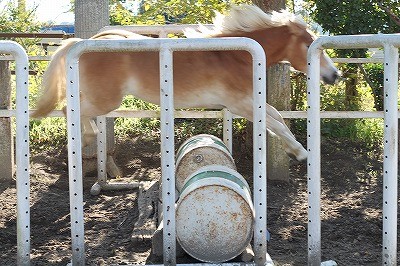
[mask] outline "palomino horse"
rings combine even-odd
[[[200,52],[178,52],[174,54],[174,103],[176,108],[227,108],[232,112],[252,121],[252,67],[250,54],[243,51],[202,51]],[[92,118],[105,114],[119,107],[124,95],[131,94],[148,102],[159,104],[159,57],[157,52],[144,52],[102,53],[84,53],[80,59],[81,118],[83,126],[84,145],[97,134]],[[264,49],[267,56],[267,67],[284,60],[289,61],[295,69],[305,72],[307,68],[306,56],[308,47],[316,37],[307,27],[303,21],[288,12],[274,12],[267,14],[255,6],[245,5],[232,8],[228,14],[217,16],[212,30],[207,30],[200,27],[198,31],[188,33],[189,37],[247,37],[259,42]],[[44,74],[42,86],[44,91],[38,102],[34,117],[44,116],[54,109],[65,97],[66,84],[65,63],[65,56],[70,47],[81,39],[69,39],[57,50]],[[306,160],[307,152],[295,138],[286,125],[282,117],[274,107],[267,105],[267,128],[281,138],[287,153],[298,160]],[[338,71],[326,54],[321,54],[321,79],[327,83],[334,83],[338,76]],[[91,37],[94,39],[128,39],[149,38],[126,31],[107,31]]]

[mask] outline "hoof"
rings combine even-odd
[[[93,144],[95,144],[96,138],[98,136],[94,135],[85,135],[85,133],[82,137],[82,147],[87,147]]]
[[[288,151],[286,151],[289,157],[300,162],[306,162],[308,154],[307,151],[302,147],[295,152],[297,153],[292,153]]]
[[[95,196],[100,194],[101,189],[101,185],[100,184],[96,182],[92,187],[90,191],[91,195]]]
[[[308,153],[307,152],[305,149],[302,149],[298,156],[296,158],[297,161],[302,162],[306,162],[307,160]]]

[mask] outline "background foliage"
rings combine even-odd
[[[400,0],[373,1],[351,0],[334,1],[330,0],[304,0],[295,10],[302,14],[309,23],[315,22],[321,27],[313,27],[319,30],[321,34],[342,35],[363,34],[395,33],[400,31]],[[383,110],[383,64],[340,64],[339,66],[343,73],[341,82],[336,86],[324,86],[321,101],[322,109],[329,110]],[[382,135],[382,121],[378,119],[364,119],[354,120],[336,119],[336,120],[322,120],[322,133],[328,136],[344,136],[356,139],[364,139],[371,143],[380,142]],[[304,76],[295,74],[293,80],[293,95],[298,95],[292,98],[292,107],[304,110],[305,96],[305,83]],[[369,57],[368,49],[343,50],[328,51],[332,57]],[[304,120],[294,124],[304,130]]]
[[[230,1],[212,0],[198,0],[194,1],[174,0],[167,1],[151,0],[142,0],[136,13],[128,10],[117,0],[111,0],[110,13],[111,25],[127,25],[131,24],[146,25],[159,25],[175,23],[184,24],[211,23],[217,11],[221,13],[228,9],[231,4],[251,3],[251,1],[245,0],[234,0]]]
[[[400,31],[400,22],[399,18],[400,12],[400,0],[383,0],[377,1],[349,0],[338,1],[326,0],[305,0],[303,8],[309,11],[311,18],[319,24],[327,32],[334,35],[368,34],[387,33],[396,33]],[[375,102],[375,106],[378,110],[382,110],[382,99],[383,65],[352,65],[348,64],[343,66],[346,82],[346,88],[347,102],[351,109],[359,108],[360,102],[357,98],[357,85],[360,75],[364,77],[368,82],[374,95]],[[367,49],[357,49],[345,50],[336,50],[335,53],[338,57],[368,57]]]

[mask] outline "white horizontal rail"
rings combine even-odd
[[[384,118],[384,111],[321,111],[319,116],[323,119],[350,119],[373,118]],[[160,111],[152,110],[117,110],[109,113],[104,117],[117,118],[160,118]],[[224,118],[223,110],[219,111],[215,111],[201,110],[197,111],[193,110],[186,110],[184,111],[175,111],[174,116],[177,118],[201,118],[220,119]],[[307,118],[307,111],[279,111],[283,118],[288,119],[303,119]],[[16,110],[0,110],[0,117],[16,117]],[[64,113],[60,110],[55,110],[48,114],[48,117],[64,117]],[[233,114],[233,119],[241,118],[241,117]],[[400,119],[400,110],[397,115]],[[34,112],[30,109],[30,113]]]
[[[376,57],[372,57],[370,58],[330,58],[336,63],[355,63],[359,64],[374,63],[383,63],[384,59],[379,57],[375,58]],[[29,61],[50,61],[52,57],[48,55],[46,56],[30,56],[28,57]],[[14,60],[13,56],[7,55],[5,56],[0,56],[0,61],[10,61]],[[148,33],[146,34],[150,34],[152,33]]]
[[[51,56],[28,56],[29,61],[49,61],[51,60]],[[14,57],[10,55],[6,55],[4,56],[0,56],[0,61],[13,61],[14,59]]]
[[[157,35],[162,38],[165,38],[169,34],[183,33],[183,30],[190,28],[194,29],[199,27],[199,25],[197,24],[183,24],[181,25],[164,25],[160,26],[142,25],[117,26],[109,26],[103,27],[100,31],[100,32],[108,30],[112,30],[119,29],[124,30],[131,31],[138,34],[146,34]],[[206,25],[201,25],[209,29],[210,29],[214,26],[210,24],[204,24]]]
[[[385,59],[377,57],[372,57],[370,58],[331,58],[334,63],[354,63],[358,64],[375,63],[383,63]]]

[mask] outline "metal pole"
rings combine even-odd
[[[383,172],[383,231],[382,260],[384,265],[397,265],[397,223],[398,185],[398,118],[397,113],[398,107],[398,68],[399,58],[398,48],[386,43],[384,46],[384,109],[384,149]]]
[[[160,59],[160,103],[161,115],[160,119],[161,135],[161,159],[162,181],[163,216],[164,225],[163,236],[164,265],[176,265],[176,258],[175,203],[175,168],[174,145],[174,115],[173,92],[173,64],[172,51],[166,46],[161,48],[159,57]]]
[[[307,141],[308,157],[307,172],[308,194],[308,265],[316,266],[321,264],[321,230],[320,207],[320,180],[321,176],[320,143],[320,89],[319,85],[320,79],[320,47],[314,42],[310,47],[308,52],[307,95],[308,108],[307,113]]]
[[[232,141],[233,143],[232,136],[233,131],[232,133],[233,116],[231,112],[228,109],[224,108],[223,111],[223,141],[227,147],[230,152],[233,153],[232,146]]]
[[[79,64],[78,60],[74,60],[67,56],[66,62],[67,80],[67,91],[66,95],[67,101],[67,110],[68,150],[68,161],[69,179],[70,201],[71,225],[72,259],[72,266],[85,266],[84,231],[83,202],[82,162],[82,149],[81,136],[80,105],[79,82]]]
[[[28,88],[28,84],[29,64],[27,55],[23,48],[18,44],[10,41],[10,47],[15,58],[16,64],[16,85],[17,89],[16,100],[16,151],[16,163],[17,167],[16,171],[17,183],[17,261],[18,265],[30,265],[30,202],[29,198],[30,192],[29,161],[29,114],[28,107],[29,103]]]
[[[253,178],[254,190],[253,192],[255,213],[254,232],[254,251],[255,255],[254,259],[257,265],[265,265],[266,263],[267,248],[266,244],[267,228],[267,151],[266,142],[267,138],[266,117],[266,99],[267,95],[266,88],[266,65],[265,54],[257,51],[253,55],[253,138],[253,168],[254,174]]]
[[[29,114],[28,107],[29,103],[28,90],[28,78],[29,66],[28,57],[24,49],[18,43],[11,41],[0,41],[0,52],[13,55],[16,62],[16,148],[16,166],[17,208],[17,265],[30,265],[30,188],[29,165]]]
[[[91,191],[91,195],[99,195],[102,188],[107,182],[107,171],[106,167],[107,159],[107,142],[106,129],[107,131],[106,124],[106,116],[99,116],[96,123],[99,131],[97,135],[97,182],[92,186]]]

